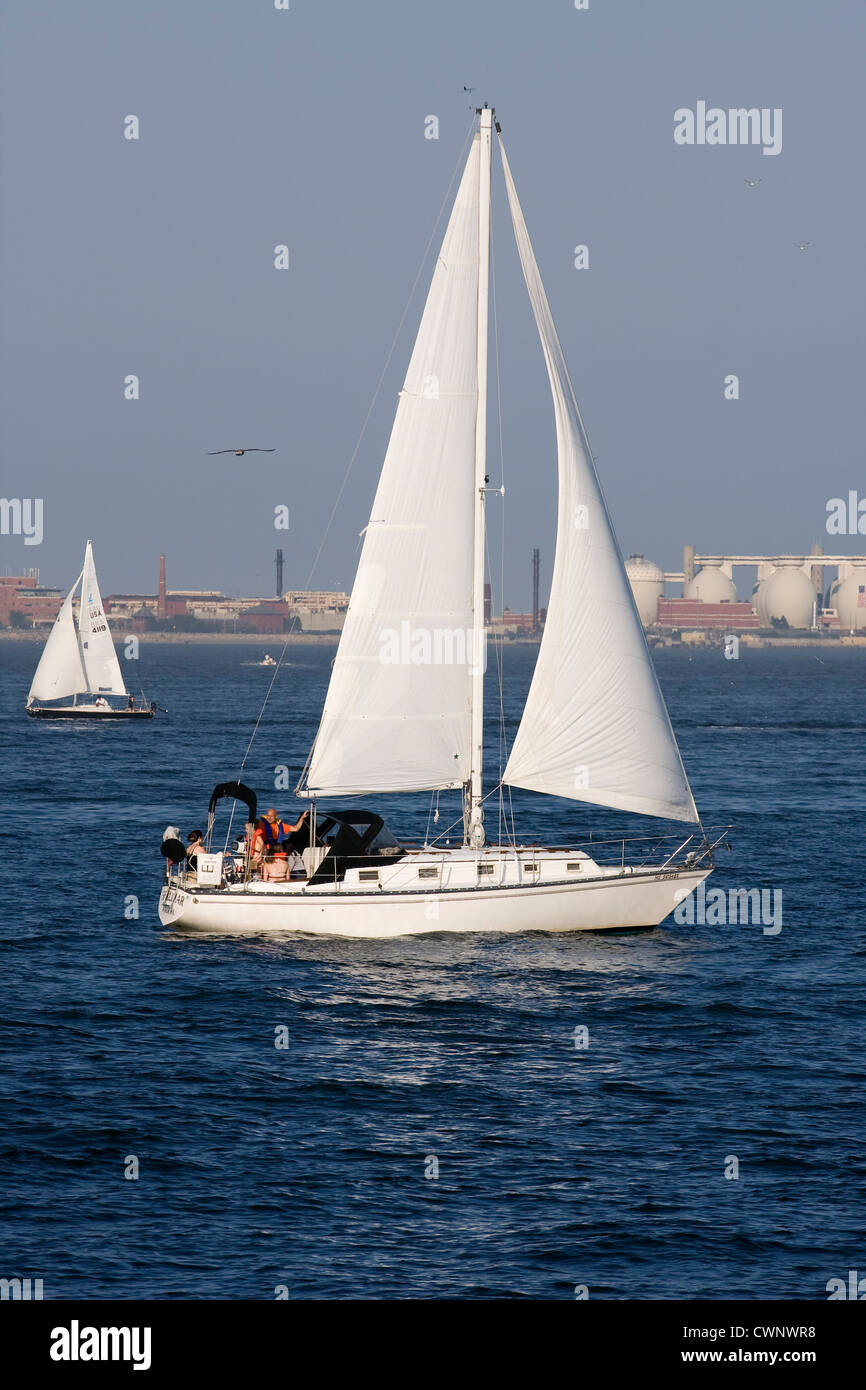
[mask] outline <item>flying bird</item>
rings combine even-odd
[[[803,243],[797,242],[793,243],[797,249],[801,251],[805,251],[812,243],[808,241]]]
[[[744,181],[745,184],[750,187],[755,187],[763,180],[760,178],[753,179],[745,178]]]
[[[476,88],[464,85],[463,87],[463,91],[471,94]]]
[[[214,456],[222,454],[234,454],[239,457],[244,455],[247,452],[275,452],[274,448],[245,447],[238,449],[227,449],[216,451],[208,451],[208,456]]]

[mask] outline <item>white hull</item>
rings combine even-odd
[[[580,881],[480,887],[435,892],[374,890],[354,893],[314,887],[286,889],[285,884],[216,889],[165,887],[160,897],[159,914],[162,924],[177,929],[235,934],[289,933],[362,938],[390,938],[436,932],[494,932],[498,933],[633,930],[655,927],[708,876],[710,869],[630,871]]]

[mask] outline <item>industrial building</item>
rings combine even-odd
[[[276,636],[294,631],[332,633],[342,630],[349,595],[336,591],[292,591],[270,598],[231,598],[216,590],[171,590],[167,588],[165,555],[160,557],[157,593],[119,593],[104,596],[104,606],[116,631],[174,630],[253,633]],[[0,576],[0,626],[28,628],[48,627],[55,621],[63,599],[63,590],[40,586],[37,569],[20,576]],[[282,567],[278,560],[278,575]]]
[[[40,585],[38,569],[31,569],[18,576],[10,575],[0,576],[0,626],[9,627],[28,628],[43,624],[49,625],[53,623],[59,611],[63,595],[61,590]]]
[[[641,555],[631,555],[625,565],[643,627],[656,631],[724,629],[733,633],[757,630],[769,632],[834,630],[844,634],[866,629],[866,557],[824,555],[820,546],[814,546],[808,555],[699,555],[690,544],[684,548],[682,572],[667,572]],[[740,601],[732,572],[739,567],[753,570],[750,600]],[[666,585],[681,585],[680,596],[667,596]]]
[[[824,555],[818,545],[807,555],[703,555],[687,544],[681,571],[666,571],[643,555],[631,555],[625,565],[640,618],[646,630],[660,635],[682,632],[780,633],[808,631],[866,635],[866,556]],[[277,636],[292,632],[337,633],[342,630],[350,597],[343,591],[282,591],[283,555],[276,552],[277,594],[272,598],[231,598],[216,590],[171,590],[167,588],[165,556],[160,556],[157,593],[108,594],[103,602],[116,631],[174,630],[253,633]],[[0,627],[34,628],[51,626],[59,612],[64,591],[39,584],[39,570],[32,569],[19,576],[0,576]],[[490,584],[485,586],[485,623],[492,636],[522,640],[540,637],[547,613],[540,605],[540,554],[532,551],[532,612],[493,614]],[[732,573],[739,567],[749,570],[750,599],[740,600]]]
[[[278,594],[273,598],[231,598],[218,591],[172,590],[167,588],[164,554],[159,561],[158,591],[156,595],[108,595],[105,600],[106,610],[112,617],[127,621],[132,628],[187,626],[218,632],[252,632],[264,635],[283,635],[292,631],[315,632],[339,632],[342,628],[348,603],[348,594],[335,591],[290,591]],[[279,586],[282,581],[282,552],[278,551],[275,558]]]

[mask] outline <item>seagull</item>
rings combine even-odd
[[[763,180],[760,178],[753,179],[745,178],[744,181],[745,184],[750,187],[755,187]]]
[[[803,243],[797,242],[793,243],[797,249],[801,251],[805,251],[812,243],[808,241]]]
[[[463,87],[463,91],[471,94],[476,88],[464,85]]]
[[[227,449],[216,451],[208,451],[208,456],[214,456],[222,454],[234,454],[239,457],[244,455],[247,452],[275,452],[274,448],[245,447],[238,449]]]

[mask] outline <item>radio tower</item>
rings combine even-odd
[[[539,591],[540,561],[540,552],[538,548],[534,548],[532,552],[532,629],[534,633],[538,633],[540,626]]]
[[[283,549],[277,548],[275,558],[276,580],[276,598],[281,599],[283,595]]]

